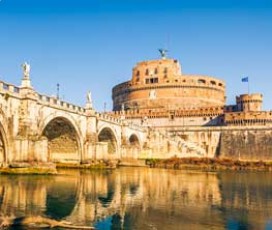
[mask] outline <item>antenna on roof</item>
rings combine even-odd
[[[164,59],[162,60],[166,59],[166,55],[168,51],[168,50],[161,48],[159,49],[158,49],[160,53],[161,57],[161,59]]]

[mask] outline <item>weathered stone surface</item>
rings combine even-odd
[[[257,161],[261,160],[266,161],[272,161],[272,130],[258,130],[250,129],[252,130],[230,131],[226,131],[222,132],[221,136],[220,145],[220,157],[227,158],[251,161]]]

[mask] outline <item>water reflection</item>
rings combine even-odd
[[[228,229],[232,230],[241,229],[271,229],[272,205],[272,183],[270,173],[239,173],[235,172],[221,173],[188,172],[158,169],[136,168],[122,168],[117,170],[104,172],[76,171],[61,171],[62,175],[54,176],[0,176],[0,210],[2,216],[23,216],[40,215],[59,220],[66,220],[78,225],[94,225],[99,229]]]

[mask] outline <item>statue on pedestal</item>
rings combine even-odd
[[[22,64],[23,74],[25,79],[29,79],[30,73],[30,65],[26,62]]]
[[[31,87],[30,74],[30,65],[26,62],[24,62],[21,66],[23,71],[23,75],[21,87],[28,88],[33,88]]]
[[[90,109],[92,109],[93,106],[92,101],[91,91],[88,91],[87,96],[87,102],[86,107]]]
[[[168,50],[164,49],[159,49],[159,50],[161,57],[163,60],[166,59],[167,54]]]

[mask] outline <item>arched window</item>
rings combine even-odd
[[[198,83],[205,84],[207,82],[203,79],[198,79]]]
[[[145,75],[149,75],[149,71],[150,70],[146,69]]]

